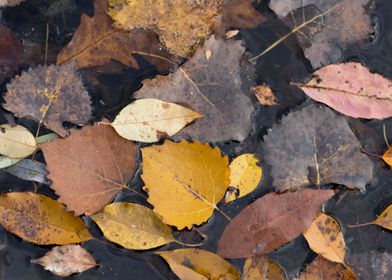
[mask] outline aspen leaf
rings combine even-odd
[[[392,166],[392,147],[389,147],[382,156],[382,158],[386,164],[387,163],[391,168]]]
[[[241,279],[239,272],[229,263],[220,257],[211,252],[199,249],[176,249],[178,250],[158,252],[156,254],[164,258],[171,268],[174,273],[182,280],[203,280],[214,279],[237,280]]]
[[[246,259],[243,269],[244,273],[244,280],[285,280],[286,278],[284,271],[271,259],[265,256],[256,256],[258,257],[253,257]]]
[[[353,271],[349,268],[339,263],[335,263],[327,260],[323,258],[323,257],[319,255],[313,260],[311,264],[306,267],[305,271],[300,274],[300,278],[297,280],[327,280],[331,279],[336,280],[356,280],[357,278]]]
[[[0,125],[0,154],[4,155],[11,158],[23,158],[28,156],[32,154],[37,148],[37,144],[35,139],[31,132],[24,127],[19,125],[12,127],[8,124]]]
[[[344,263],[345,256],[346,252],[346,246],[343,234],[337,221],[333,218],[325,214],[321,213],[313,222],[308,229],[304,232],[304,236],[306,239],[311,249],[315,252],[321,255],[325,258],[334,262],[340,263]]]
[[[163,222],[167,224],[175,226],[179,229],[187,228],[191,228],[193,224],[198,225],[208,220],[217,207],[216,205],[223,197],[228,186],[229,180],[228,158],[221,155],[220,151],[217,147],[212,148],[207,144],[202,144],[198,142],[191,143],[184,140],[178,143],[167,141],[162,145],[158,145],[147,147],[142,149],[142,173],[141,177],[145,184],[144,188],[149,195],[148,202],[154,206],[154,211],[163,217]]]
[[[94,259],[87,250],[82,247],[78,245],[73,244],[69,245],[57,246],[55,247],[41,258],[32,260],[31,262],[42,265],[45,269],[49,271],[58,276],[66,277],[71,275],[75,273],[79,273],[89,269],[98,266]]]
[[[230,186],[238,190],[238,196],[236,192],[229,192],[226,194],[225,201],[227,203],[244,196],[248,194],[254,190],[258,185],[262,177],[262,170],[260,166],[258,166],[258,161],[253,154],[244,154],[239,156],[232,161],[229,166],[230,170],[230,177],[229,175],[230,182]]]
[[[26,241],[41,245],[62,244],[78,243],[90,240],[91,236],[82,220],[68,212],[66,212],[63,205],[57,201],[43,195],[26,192],[13,192],[0,195],[0,222],[5,229],[20,237]]]
[[[191,110],[176,104],[166,102],[156,99],[141,99],[135,101],[124,108],[117,116],[112,124],[111,124],[118,134],[124,138],[130,140],[150,143],[158,141],[167,135],[172,136],[189,123],[203,116]]]
[[[375,224],[387,229],[392,230],[392,205],[389,205],[377,218],[376,220],[370,223],[371,224]]]
[[[144,250],[153,248],[175,241],[172,234],[171,228],[161,222],[161,218],[150,209],[144,206],[133,203],[121,202],[117,202],[106,206],[102,211],[91,216],[91,217],[99,226],[107,239],[129,249],[138,250]]]

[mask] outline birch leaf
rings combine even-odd
[[[8,124],[0,125],[0,154],[4,155],[11,158],[24,158],[32,154],[37,148],[37,144],[35,139],[31,132],[24,127],[19,125],[12,127]]]

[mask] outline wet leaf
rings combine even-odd
[[[14,192],[10,193],[5,193],[0,196],[0,222],[3,227],[26,241],[41,245],[62,244],[78,243],[90,240],[92,238],[82,220],[68,212],[66,212],[63,205],[57,201],[43,195],[26,192]]]
[[[242,154],[233,160],[229,165],[230,169],[230,186],[235,188],[236,192],[227,193],[225,198],[225,202],[227,203],[244,196],[248,194],[254,190],[258,185],[262,177],[262,168],[258,165],[258,161],[254,154]]]
[[[0,156],[0,169],[2,169],[13,165],[22,160],[23,159],[18,159],[10,158],[6,156]]]
[[[386,280],[392,279],[392,256],[390,252],[384,249],[379,249],[377,250],[369,250],[362,252],[357,252],[347,255],[347,259],[348,263],[353,270],[357,274],[358,279],[365,280],[369,279]]]
[[[59,200],[66,205],[68,211],[74,211],[76,216],[83,214],[90,215],[100,210],[106,205],[112,201],[113,197],[123,189],[128,181],[132,178],[136,168],[136,160],[137,146],[132,142],[122,138],[109,126],[96,124],[93,126],[86,126],[81,129],[72,129],[70,134],[67,138],[54,140],[41,146],[47,165],[47,169],[49,173],[48,177],[53,183],[50,187],[54,190],[59,197]]]
[[[17,36],[17,35],[4,25],[0,24],[0,38],[1,36],[0,45],[0,85],[6,79],[12,76],[12,75],[18,68],[20,62],[20,58],[22,55],[22,47],[21,40]],[[0,7],[12,3],[12,1],[0,0]]]
[[[327,260],[320,256],[318,256],[311,264],[306,267],[305,271],[300,274],[299,280],[324,280],[328,279],[341,280],[356,280],[357,278],[350,268],[346,268],[341,264],[332,262]]]
[[[276,105],[276,100],[275,96],[272,91],[267,85],[263,84],[251,88],[251,92],[256,96],[261,105],[268,106]]]
[[[7,124],[2,124],[0,127],[0,154],[4,155],[11,158],[24,158],[30,155],[37,149],[37,145],[36,141],[34,137],[29,130],[24,127],[19,125],[12,127]]]
[[[171,251],[156,252],[156,254],[164,258],[171,268],[174,273],[182,280],[199,280],[214,279],[237,280],[241,279],[239,272],[229,263],[220,257],[211,252],[198,249],[179,249]]]
[[[244,272],[244,280],[285,280],[286,278],[284,271],[271,259],[265,256],[257,256],[259,257],[254,257],[246,259],[243,270]]]
[[[4,98],[6,102],[3,107],[12,112],[18,117],[26,117],[37,121],[62,136],[67,136],[67,131],[62,124],[65,121],[81,125],[86,123],[91,116],[91,102],[88,93],[84,87],[80,78],[76,71],[75,63],[71,63],[63,66],[40,66],[32,68],[18,76],[7,85],[7,92]]]
[[[45,170],[46,165],[40,162],[33,160],[29,159],[25,159],[23,160],[18,162],[11,166],[4,169],[4,171],[5,171],[12,175],[22,179],[25,180],[32,181],[48,185],[51,183],[47,178],[46,180],[45,176],[49,173]]]
[[[326,202],[335,193],[331,190],[322,190],[302,189],[295,192],[287,192],[282,194],[270,193],[260,198],[241,211],[230,223],[226,228],[219,242],[218,254],[226,258],[242,258],[267,253],[294,239],[304,232],[309,227],[322,204]]]
[[[241,41],[224,40],[216,39],[213,35],[205,44],[203,48],[198,50],[193,57],[174,73],[164,77],[159,77],[145,82],[143,88],[136,93],[136,98],[155,98],[179,104],[187,104],[195,111],[205,116],[191,126],[187,127],[176,135],[175,139],[192,138],[204,142],[214,142],[230,140],[236,140],[241,141],[247,137],[250,132],[250,117],[254,107],[251,102],[241,89],[241,75],[240,60],[245,49],[241,45]],[[207,61],[205,54],[206,49],[211,51],[211,55]]]
[[[325,258],[331,261],[344,264],[344,261],[346,253],[346,246],[343,234],[339,225],[337,221],[332,217],[325,214],[321,213],[313,222],[308,229],[304,232],[304,236],[306,239],[311,249],[315,252],[321,255]]]
[[[198,225],[208,220],[216,208],[216,204],[223,198],[229,183],[229,179],[228,158],[221,155],[220,151],[217,147],[212,148],[207,144],[202,144],[198,142],[191,143],[184,140],[179,143],[167,141],[162,145],[158,145],[142,148],[142,168],[143,172],[141,177],[145,184],[144,188],[149,195],[148,202],[154,206],[154,211],[163,217],[163,222],[167,224],[176,226],[178,229],[191,228],[194,224]]]
[[[387,163],[392,169],[392,147],[389,147],[382,156],[382,158],[386,164]]]
[[[89,269],[98,266],[94,259],[87,250],[78,245],[73,244],[69,245],[57,246],[47,253],[42,258],[32,260],[31,262],[42,265],[45,269],[49,271],[58,276],[64,277],[69,276],[75,273],[79,273]]]
[[[117,202],[106,206],[101,212],[95,214],[91,217],[99,226],[107,239],[129,249],[136,250],[144,250],[154,248],[175,241],[172,234],[171,228],[161,222],[161,218],[150,209],[144,206],[133,203],[121,202]]]
[[[0,7],[9,6],[14,6],[18,5],[25,0],[0,0]]]
[[[172,136],[189,123],[203,116],[195,112],[179,105],[162,101],[157,99],[140,99],[126,106],[116,117],[113,123],[111,124],[119,135],[129,140],[151,143],[158,141],[166,136]]]
[[[373,179],[373,164],[368,157],[361,152],[361,146],[345,119],[327,108],[311,104],[298,111],[294,111],[283,117],[281,123],[274,125],[271,132],[265,137],[263,146],[265,161],[271,165],[271,174],[273,178],[273,184],[280,191],[296,189],[314,184],[318,186],[331,183],[342,184],[351,189],[365,190],[365,185]]]
[[[308,96],[317,101],[326,104],[341,113],[355,118],[382,119],[387,118],[392,116],[392,82],[388,79],[376,73],[372,73],[364,66],[361,63],[351,62],[326,66],[318,70],[312,74],[312,79],[307,83],[300,86],[301,88]]]

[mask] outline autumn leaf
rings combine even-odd
[[[31,68],[14,79],[7,85],[7,92],[4,98],[6,102],[3,107],[12,112],[18,117],[24,117],[36,120],[63,137],[67,135],[67,131],[62,124],[65,121],[81,125],[86,123],[91,118],[91,102],[88,93],[84,87],[80,77],[76,71],[75,63],[71,63],[63,66],[39,66],[35,68]]]
[[[158,141],[166,136],[172,136],[189,123],[203,116],[195,112],[179,105],[162,101],[157,99],[140,99],[126,106],[116,117],[113,123],[111,123],[112,126],[120,136],[129,140],[151,143]]]
[[[94,259],[87,250],[78,245],[73,244],[71,245],[56,246],[44,256],[38,259],[31,260],[32,263],[40,264],[47,270],[58,276],[66,277],[71,275],[75,273],[79,273],[89,269],[98,266]]]
[[[95,124],[94,126],[86,126],[81,129],[71,129],[71,135],[63,139],[58,139],[47,143],[41,146],[47,165],[47,169],[49,173],[48,177],[53,183],[50,187],[54,190],[59,197],[59,200],[67,206],[67,210],[75,212],[75,216],[83,214],[90,215],[100,210],[106,205],[111,202],[114,196],[126,187],[126,183],[131,179],[136,169],[136,160],[137,146],[132,142],[122,138],[109,126]]]
[[[163,217],[163,222],[167,224],[176,226],[178,229],[191,228],[194,224],[198,225],[208,220],[213,212],[217,208],[216,204],[222,199],[228,186],[229,180],[228,158],[221,155],[220,151],[217,147],[212,148],[207,144],[202,144],[198,142],[191,143],[184,140],[179,143],[167,141],[162,145],[158,145],[142,148],[142,173],[141,177],[145,185],[144,189],[149,194],[148,201],[154,207],[154,211]]]
[[[25,159],[23,160],[18,162],[9,167],[3,169],[3,170],[12,175],[22,179],[25,180],[32,181],[48,185],[50,184],[50,182],[45,176],[49,173],[45,170],[46,165],[40,162],[33,160],[29,159]]]
[[[171,242],[175,242],[171,229],[166,225],[162,223],[161,218],[148,208],[134,203],[121,202],[117,202],[106,206],[102,211],[91,216],[91,217],[99,226],[107,239],[129,249],[136,250],[145,250],[161,246]]]
[[[35,139],[31,132],[24,127],[19,125],[12,127],[7,124],[2,124],[0,127],[0,154],[4,155],[11,158],[24,158],[32,154],[37,148],[37,144]]]
[[[258,257],[253,257],[246,259],[243,269],[244,273],[244,280],[285,280],[286,278],[284,271],[274,261],[268,257],[264,256],[256,256]]]
[[[242,154],[236,158],[231,162],[229,166],[230,170],[230,186],[234,187],[235,191],[233,192],[229,192],[226,194],[225,201],[227,203],[244,196],[248,194],[254,190],[258,185],[262,177],[262,170],[260,166],[258,166],[258,161],[253,154]]]
[[[241,279],[239,272],[229,263],[220,257],[211,252],[198,249],[179,249],[171,251],[156,252],[156,254],[164,258],[171,268],[174,273],[182,280],[199,280],[214,279],[237,280]]]
[[[348,225],[348,227],[352,228],[365,226],[368,225],[372,225],[372,224],[380,226],[387,229],[392,230],[392,205],[390,205],[376,218],[377,219],[373,221],[360,224],[352,225]]]
[[[0,156],[0,169],[6,168],[11,166],[22,160],[21,158],[18,159],[12,158],[5,156]]]
[[[382,156],[382,158],[386,164],[387,163],[392,169],[392,149],[390,146],[384,153]]]
[[[78,243],[90,240],[92,238],[82,220],[65,211],[64,206],[57,201],[43,195],[26,192],[20,193],[16,192],[5,193],[0,196],[0,223],[6,229],[26,241],[41,245],[62,244]]]
[[[240,59],[245,50],[240,41],[225,40],[217,39],[213,36],[205,43],[203,48],[198,50],[193,57],[174,73],[164,77],[159,77],[145,82],[142,88],[134,95],[138,98],[154,98],[180,104],[188,104],[190,108],[204,116],[190,127],[186,127],[173,138],[177,140],[191,137],[203,142],[214,142],[232,140],[243,141],[250,132],[250,118],[254,107],[251,102],[241,89],[241,74]],[[208,60],[205,54],[207,50],[212,51]]]
[[[344,261],[346,253],[346,246],[343,234],[339,225],[337,221],[332,217],[325,214],[321,213],[313,222],[308,229],[304,232],[304,236],[306,239],[311,249],[315,252],[321,255],[325,258],[331,261],[344,264]]]
[[[328,279],[343,280],[356,280],[357,278],[350,268],[346,267],[339,263],[334,263],[325,259],[322,256],[318,256],[311,264],[306,267],[305,271],[300,274],[299,280],[324,280]]]
[[[326,104],[341,113],[356,118],[381,119],[387,118],[392,116],[392,82],[388,79],[376,73],[372,73],[364,66],[361,63],[351,62],[326,66],[316,71],[312,74],[313,78],[308,82],[300,87],[308,96],[317,101]]]
[[[251,91],[256,97],[260,103],[261,105],[268,106],[276,105],[276,99],[271,89],[267,85],[263,84],[261,85],[255,86],[251,88]]]
[[[354,253],[347,255],[347,261],[349,261],[350,268],[355,272],[359,279],[368,279],[387,280],[392,279],[392,270],[390,269],[392,265],[392,256],[391,252],[387,249],[380,248],[376,249],[370,249]],[[375,244],[374,240],[371,240],[373,244]],[[351,280],[355,280],[356,278],[352,279],[348,278]]]
[[[264,139],[263,147],[265,160],[271,167],[271,174],[273,178],[273,184],[280,191],[296,189],[314,184],[318,186],[331,183],[342,184],[351,189],[365,190],[365,185],[373,179],[373,164],[368,157],[361,152],[361,146],[345,119],[326,108],[311,104],[298,111],[294,111],[283,117],[281,123],[273,126],[272,130]]]
[[[14,6],[18,5],[25,0],[0,0],[0,7],[9,6]]]
[[[0,84],[4,82],[4,80],[10,77],[18,68],[20,62],[20,58],[22,55],[22,47],[21,40],[17,36],[17,35],[4,25],[0,24],[0,38],[1,36],[0,45]],[[0,7],[12,3],[12,1],[0,0]]]
[[[333,190],[322,190],[302,189],[295,192],[289,192],[281,194],[271,193],[260,198],[241,211],[230,223],[226,228],[219,241],[218,254],[223,257],[228,258],[242,258],[267,253],[294,239],[304,232],[310,225],[314,217],[320,209],[321,205],[334,195]]]

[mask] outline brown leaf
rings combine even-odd
[[[250,131],[250,116],[253,110],[253,106],[249,99],[243,92],[241,88],[241,76],[240,59],[245,50],[240,41],[216,39],[213,35],[205,44],[203,48],[198,50],[193,57],[174,73],[164,77],[159,77],[145,82],[143,88],[136,93],[136,98],[154,98],[175,103],[189,104],[193,110],[205,116],[193,124],[185,128],[173,138],[177,139],[191,137],[202,142],[213,142],[231,140],[241,141],[246,138]],[[204,54],[208,50],[212,51],[208,61]]]
[[[63,66],[39,66],[35,68],[31,68],[27,71],[16,77],[11,83],[7,84],[7,92],[4,98],[6,102],[3,107],[12,112],[18,117],[25,117],[36,120],[50,129],[62,136],[66,136],[68,132],[62,125],[63,121],[71,122],[80,125],[86,123],[91,116],[91,103],[89,95],[83,85],[80,77],[76,71],[75,63],[71,63]]]
[[[255,86],[251,88],[251,92],[256,96],[260,103],[261,104],[267,106],[276,105],[276,99],[271,89],[267,85],[263,84],[261,85]]]
[[[351,267],[358,277],[358,279],[368,280],[372,279],[383,280],[388,280],[392,279],[392,254],[389,252],[384,250],[380,251],[372,250],[371,251],[361,252],[354,252],[347,257],[347,264]]]
[[[244,273],[244,280],[285,280],[286,278],[284,271],[274,261],[268,257],[264,256],[257,256],[246,259],[243,269]]]
[[[0,7],[9,6],[14,6],[18,5],[25,0],[0,0]]]
[[[0,84],[6,79],[10,77],[16,71],[18,67],[20,62],[20,58],[22,54],[22,49],[21,40],[8,28],[0,23],[0,39],[1,37],[0,44]],[[1,5],[1,0],[0,1],[0,7]]]
[[[137,146],[131,141],[126,140],[120,137],[111,126],[94,124],[94,126],[86,126],[81,129],[72,129],[69,137],[52,141],[41,146],[45,159],[49,173],[48,177],[53,183],[50,187],[55,190],[57,195],[59,195],[59,200],[67,206],[67,210],[75,212],[75,215],[80,215],[84,213],[90,215],[100,210],[107,204],[112,201],[113,197],[124,188],[126,183],[131,179],[136,169],[136,160]]]
[[[264,196],[251,204],[232,220],[225,230],[219,242],[218,254],[226,258],[242,258],[267,253],[296,238],[306,229],[310,226],[314,217],[320,209],[321,205],[334,195],[333,190],[322,190],[302,189],[295,192],[289,192],[281,194],[271,193]]]
[[[305,271],[301,273],[299,280],[327,280],[325,279],[344,280],[357,280],[356,275],[352,271],[341,264],[335,263],[327,260],[320,256],[319,256],[308,266],[307,266]]]
[[[327,108],[311,104],[299,111],[292,112],[283,118],[280,124],[276,124],[264,139],[263,147],[265,160],[271,167],[271,174],[273,178],[273,185],[277,187],[279,191],[291,190],[296,189],[314,184],[318,186],[331,183],[342,184],[349,188],[364,190],[366,185],[373,179],[373,164],[368,157],[361,152],[361,146],[345,119]]]

